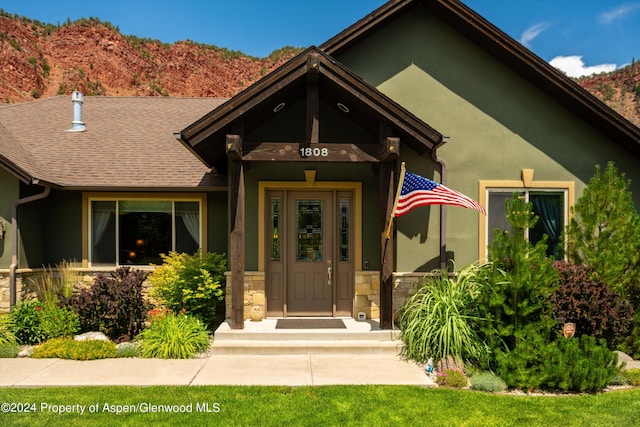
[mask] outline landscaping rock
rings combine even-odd
[[[32,356],[34,346],[25,346],[21,348],[17,355],[18,358],[27,358]]]
[[[117,350],[133,348],[137,349],[139,347],[139,343],[129,342],[121,342],[116,345]]]
[[[74,340],[81,341],[90,340],[94,340],[109,341],[109,339],[104,333],[100,332],[87,332],[82,334],[74,336]]]

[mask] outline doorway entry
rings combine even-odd
[[[355,269],[353,259],[353,192],[348,190],[269,190],[267,194],[266,234],[265,239],[266,248],[265,278],[267,315],[276,317],[299,316],[352,316]]]

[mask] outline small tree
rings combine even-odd
[[[551,317],[552,311],[551,297],[558,286],[558,273],[553,267],[553,260],[546,257],[546,238],[533,245],[526,238],[526,230],[534,225],[538,219],[531,210],[531,205],[514,194],[514,198],[505,203],[507,218],[513,229],[512,233],[496,230],[493,244],[489,248],[489,267],[485,271],[483,294],[478,300],[479,310],[485,319],[483,329],[486,341],[491,349],[491,354],[484,363],[487,368],[494,369],[496,361],[503,355],[507,357],[522,344],[531,343],[534,339],[538,342],[545,343],[551,340],[550,332],[555,324]],[[532,367],[536,360],[522,360],[521,366]],[[526,377],[533,374],[523,372]],[[520,351],[531,355],[529,351]]]
[[[602,174],[599,165],[596,166],[596,172],[573,209],[574,215],[566,231],[569,258],[573,263],[589,265],[591,269],[591,276],[593,280],[607,285],[618,292],[630,302],[635,312],[632,331],[627,340],[623,350],[640,356],[640,216],[636,209],[629,189],[631,182],[625,179],[625,173],[619,174],[613,162],[609,162]]]
[[[617,290],[632,303],[637,312],[640,307],[640,216],[636,210],[630,191],[630,181],[625,179],[624,173],[620,175],[613,162],[609,162],[605,171],[601,173],[599,164],[596,168],[596,172],[573,209],[574,215],[566,231],[569,257],[574,264],[586,264],[591,267],[593,278],[597,281],[608,285]]]

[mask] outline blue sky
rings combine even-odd
[[[243,52],[253,56],[262,57],[284,46],[306,47],[312,45],[319,45],[386,2],[384,0],[117,0],[3,0],[0,5],[5,11],[55,24],[84,17],[97,17],[118,26],[122,33],[162,40],[169,43],[187,39]],[[640,0],[462,0],[467,5],[538,55],[572,76],[612,70],[631,63],[632,59],[640,60]]]

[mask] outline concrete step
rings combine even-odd
[[[399,355],[403,343],[399,339],[399,331],[387,330],[380,330],[374,322],[361,322],[350,319],[343,319],[347,327],[343,329],[275,329],[276,319],[267,319],[261,322],[247,322],[244,329],[231,329],[229,323],[224,323],[215,331],[212,349],[214,354],[257,355],[293,354],[308,354],[329,355],[333,354],[374,355]]]
[[[353,340],[330,341],[322,340],[318,341],[310,340],[258,340],[246,341],[238,340],[214,341],[212,348],[212,354],[221,355],[287,355],[303,354],[326,355],[343,355],[347,354],[360,355],[396,355],[400,353],[402,343],[398,341],[371,341]]]

